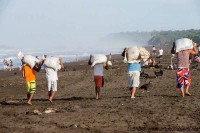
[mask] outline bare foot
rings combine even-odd
[[[188,95],[186,96],[190,96],[192,95],[188,92],[184,94]]]
[[[135,96],[131,96],[131,99],[135,99]]]
[[[28,100],[27,104],[31,105],[33,104],[29,101]]]
[[[53,106],[53,100],[51,99],[49,99],[50,102]]]

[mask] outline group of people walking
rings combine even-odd
[[[191,78],[189,66],[190,66],[189,57],[191,55],[197,55],[198,53],[194,46],[193,49],[185,50],[181,51],[177,53],[177,65],[178,63],[177,69],[176,76],[177,74],[176,81],[176,87],[179,88],[182,96],[183,97],[186,95],[190,96],[189,87],[191,82]],[[33,96],[37,89],[36,84],[36,80],[35,71],[39,72],[44,62],[43,60],[39,63],[38,63],[32,68],[27,64],[22,61],[22,71],[24,79],[25,79],[27,88],[26,87],[27,97],[28,101],[26,102],[30,105],[32,105],[32,100]],[[129,89],[131,93],[131,99],[135,99],[136,98],[135,93],[136,95],[136,91],[140,84],[140,80],[141,64],[140,62],[136,62],[132,63],[127,63],[128,73],[128,77]],[[46,73],[47,85],[48,91],[48,95],[50,103],[53,104],[53,99],[57,91],[57,87],[58,87],[57,83],[58,77],[57,71],[44,65],[44,69]],[[104,85],[104,68],[108,70],[108,64],[106,63],[100,63],[102,64],[97,64],[93,66],[94,74],[95,92],[97,101],[99,98],[100,100],[100,91],[101,89]],[[4,64],[4,69],[7,69],[8,64],[5,58],[3,62]],[[128,48],[125,48],[122,54],[123,57],[126,56]],[[13,67],[13,63],[11,59],[10,62],[10,71],[13,70],[12,65]],[[175,49],[175,43],[172,48],[171,53],[174,53]],[[91,55],[88,62],[88,65],[92,65],[91,59]],[[64,67],[60,59],[60,69]],[[163,51],[161,48],[161,52],[159,52],[161,56],[163,55]],[[154,47],[152,53],[155,54],[156,52]]]
[[[22,60],[22,73],[24,78],[26,82],[26,86],[27,98],[28,99],[27,103],[30,105],[32,105],[32,100],[33,96],[37,89],[36,84],[36,78],[35,71],[39,72],[40,71],[42,66],[44,62],[45,61],[42,61],[38,63],[32,68]],[[57,91],[57,84],[58,78],[57,71],[52,68],[48,67],[44,65],[44,67],[46,75],[47,82],[48,94],[49,100],[52,105],[53,103],[53,99]],[[61,59],[59,59],[59,70],[64,67],[61,61]]]
[[[7,71],[9,68],[9,72],[10,71],[14,70],[13,66],[13,62],[11,58],[9,61],[9,62],[4,58],[3,62],[4,70],[5,71]]]

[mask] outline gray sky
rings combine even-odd
[[[171,30],[196,29],[200,29],[200,0],[0,0],[0,46],[2,45],[18,47],[40,47],[53,46],[55,47],[78,48],[90,46],[95,46],[97,41],[101,38],[111,33],[133,31]]]

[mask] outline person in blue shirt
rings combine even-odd
[[[129,88],[131,92],[131,98],[134,99],[135,97],[136,90],[139,86],[140,82],[140,76],[141,66],[140,62],[137,62],[137,61],[133,63],[128,63],[128,74]],[[129,49],[125,48],[122,54],[123,57],[129,57],[124,55],[128,53],[128,50]]]

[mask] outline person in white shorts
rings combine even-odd
[[[48,94],[50,103],[53,104],[53,99],[57,91],[57,88],[58,84],[57,86],[58,76],[57,71],[53,69],[46,66],[45,67],[46,76],[48,88]],[[60,66],[59,70],[60,70],[62,65],[58,65]],[[60,64],[62,64],[61,61]]]
[[[128,63],[128,75],[129,89],[131,93],[131,98],[134,99],[135,97],[136,90],[139,86],[140,82],[140,76],[141,66],[140,62],[137,62],[133,63]],[[123,58],[125,56],[127,49],[125,48],[122,54]]]
[[[6,71],[8,68],[8,63],[6,59],[4,59],[3,62],[4,67],[4,71]]]

